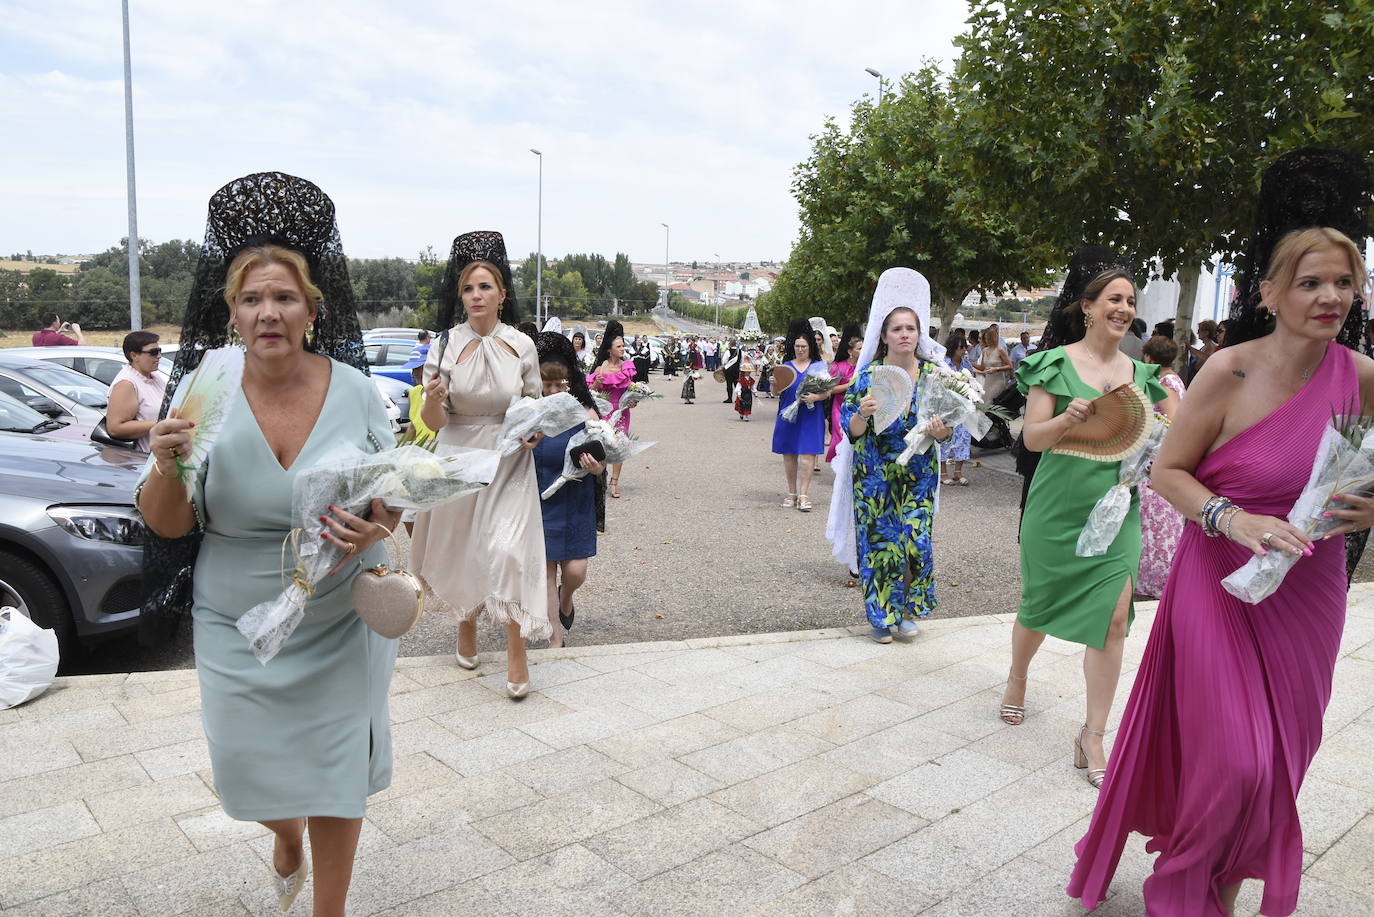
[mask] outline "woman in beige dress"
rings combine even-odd
[[[1010,357],[994,326],[982,331],[981,340],[982,349],[978,360],[974,365],[974,372],[981,375],[984,392],[984,401],[991,402],[1010,385],[1012,364]]]
[[[535,436],[520,452],[504,458],[488,488],[417,516],[412,548],[413,564],[436,596],[453,608],[459,618],[456,657],[457,665],[471,670],[477,666],[477,618],[484,612],[505,628],[507,645],[507,693],[513,698],[524,697],[530,689],[524,640],[549,638],[542,517],[532,451],[539,438]],[[445,276],[439,315],[441,328],[458,319],[430,350],[425,367],[423,422],[437,433],[437,452],[444,455],[458,447],[494,448],[510,401],[519,396],[540,397],[543,388],[534,341],[514,327],[518,317],[504,241],[497,232],[473,232],[455,238]]]

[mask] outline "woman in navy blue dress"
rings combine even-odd
[[[549,647],[564,646],[564,631],[572,626],[575,614],[572,593],[586,581],[588,558],[596,555],[596,478],[605,471],[605,464],[584,453],[579,463],[589,476],[565,484],[541,503],[548,588],[548,607],[552,634]],[[572,345],[560,332],[542,332],[536,339],[544,396],[567,391],[587,407],[590,418],[598,417],[593,398],[577,365]],[[569,440],[584,428],[577,426],[557,436],[545,436],[534,448],[535,471],[541,494],[555,482],[563,471]]]
[[[788,490],[782,506],[809,513],[813,506],[807,492],[818,461],[825,450],[825,426],[828,413],[817,405],[825,400],[825,394],[797,394],[804,376],[827,374],[826,366],[821,358],[820,344],[816,333],[803,318],[792,321],[784,348],[784,364],[796,372],[796,377],[790,385],[777,392],[779,402],[771,452],[782,455]],[[782,416],[787,407],[801,400],[795,421],[785,420]]]

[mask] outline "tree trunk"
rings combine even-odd
[[[953,328],[954,317],[957,313],[963,301],[963,296],[942,295],[937,297],[939,308],[940,327],[938,336],[938,340],[942,343],[948,336]]]
[[[1194,265],[1181,269],[1178,275],[1179,295],[1175,318],[1175,341],[1178,347],[1178,353],[1174,362],[1174,368],[1186,381],[1189,356],[1189,342],[1197,290],[1201,271],[1200,266]]]

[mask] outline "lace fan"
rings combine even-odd
[[[869,393],[877,402],[877,409],[873,417],[873,428],[876,433],[883,432],[908,411],[911,405],[914,388],[914,383],[908,371],[896,366],[880,365],[872,367]]]
[[[1149,437],[1153,422],[1153,407],[1144,392],[1135,383],[1126,383],[1091,401],[1095,410],[1088,419],[1065,434],[1053,448],[1052,452],[1102,462],[1118,461],[1135,452]]]
[[[196,425],[190,432],[189,449],[177,458],[177,475],[187,488],[188,500],[191,499],[195,475],[204,464],[241,391],[245,352],[240,347],[226,346],[207,351],[189,382],[178,387],[171,405],[180,418],[193,421]]]

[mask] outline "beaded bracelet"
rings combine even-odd
[[[1204,503],[1200,513],[1200,520],[1205,534],[1209,537],[1218,537],[1222,534],[1219,525],[1223,513],[1230,507],[1235,507],[1234,503],[1227,498],[1219,495],[1213,495]]]
[[[1231,504],[1226,511],[1225,521],[1224,523],[1225,535],[1228,540],[1234,540],[1231,530],[1232,523],[1235,517],[1241,513],[1241,508],[1233,504]]]

